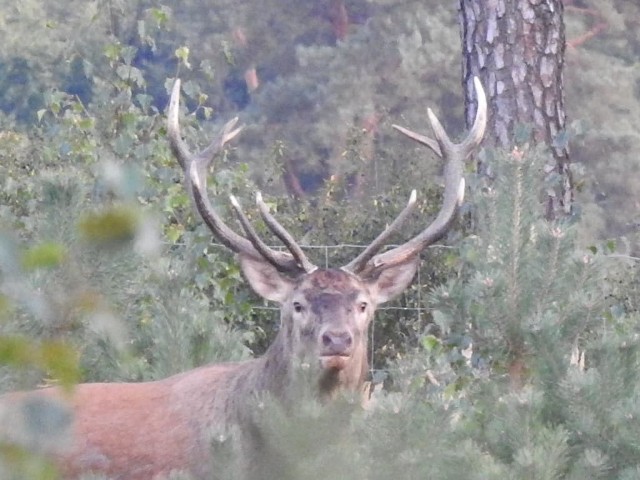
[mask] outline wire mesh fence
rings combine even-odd
[[[422,278],[422,269],[419,268],[414,279],[412,292],[413,300],[410,305],[403,304],[399,299],[380,306],[376,312],[399,312],[405,317],[415,318],[416,322],[421,322],[427,314],[427,308],[424,302],[427,288]],[[334,245],[300,245],[313,259],[322,259],[316,263],[322,268],[340,268],[331,260],[337,258],[355,258],[367,245],[342,243]],[[379,344],[376,329],[376,322],[375,317],[369,328],[370,372],[373,376],[377,370],[372,366],[377,365],[375,345]],[[279,316],[279,307],[271,305],[254,305],[253,308],[258,311],[269,312],[273,315],[274,322],[278,322]],[[443,245],[431,245],[428,249],[435,249],[450,248]],[[389,245],[385,248],[392,248],[398,245]],[[279,246],[271,246],[275,249],[282,248]]]

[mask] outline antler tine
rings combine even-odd
[[[272,249],[259,237],[248,218],[244,212],[235,196],[230,195],[230,202],[236,213],[236,215],[240,223],[250,242],[260,255],[277,268],[280,265],[279,252]]]
[[[465,181],[463,176],[464,170],[464,161],[475,151],[482,141],[487,121],[487,106],[486,97],[482,86],[478,78],[474,76],[474,83],[478,104],[475,120],[470,132],[462,142],[458,144],[452,142],[434,113],[428,108],[428,115],[435,138],[434,140],[401,127],[395,127],[410,138],[428,147],[445,160],[444,171],[445,188],[443,196],[443,204],[435,220],[416,236],[405,243],[388,251],[375,256],[365,263],[360,262],[359,269],[353,271],[362,275],[374,274],[382,268],[403,263],[413,258],[425,248],[444,236],[450,227],[464,198]]]
[[[392,127],[406,136],[430,148],[435,153],[440,157],[443,157],[438,142],[430,138],[412,131],[401,126],[394,124],[393,123]]]
[[[408,217],[413,211],[416,205],[417,194],[415,188],[411,193],[408,203],[405,207],[392,223],[387,226],[384,231],[379,234],[365,249],[365,250],[342,269],[352,272],[357,272],[361,271],[370,259],[374,257],[385,244],[391,235],[397,231]]]
[[[269,208],[263,200],[260,192],[256,192],[256,203],[264,222],[269,228],[284,244],[305,272],[310,273],[318,268],[317,266],[310,262],[300,246],[284,227],[280,224],[274,216],[270,213]]]
[[[279,252],[272,249],[266,257],[260,250],[255,247],[253,242],[238,234],[228,227],[212,206],[208,196],[206,183],[207,169],[215,156],[226,144],[240,133],[242,127],[234,128],[237,122],[237,117],[228,122],[207,148],[197,154],[191,153],[181,136],[179,124],[179,108],[180,80],[176,79],[172,90],[167,117],[167,131],[171,149],[181,166],[185,174],[185,186],[192,196],[197,210],[204,221],[218,240],[227,247],[236,253],[248,255],[256,258],[263,257],[272,264],[280,271],[295,274],[300,273],[301,269],[292,255],[285,252]]]
[[[464,155],[464,160],[467,160],[476,150],[479,145],[482,141],[486,128],[488,118],[487,99],[482,84],[477,76],[473,76],[474,87],[476,92],[477,106],[475,119],[470,131],[465,140],[461,143],[460,147]]]
[[[179,103],[181,80],[176,78],[172,90],[167,118],[168,126],[168,133],[171,149],[181,166],[186,172],[192,163],[197,163],[200,172],[204,172],[211,162],[217,153],[221,151],[225,144],[237,136],[242,131],[243,125],[232,131],[238,120],[237,116],[225,124],[223,128],[210,144],[201,153],[194,155],[190,152],[186,144],[182,138],[179,123]]]

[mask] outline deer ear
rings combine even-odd
[[[377,304],[380,304],[391,300],[401,293],[408,287],[416,273],[420,260],[419,256],[415,255],[413,258],[406,262],[383,269],[376,278],[372,279],[369,284],[374,298]]]
[[[282,274],[271,264],[267,261],[263,259],[240,254],[239,257],[239,262],[244,275],[254,291],[265,299],[281,303],[289,296],[295,284],[294,281]]]

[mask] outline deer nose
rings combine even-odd
[[[322,355],[350,355],[353,342],[353,338],[350,332],[346,331],[334,331],[328,330],[323,333],[321,338],[322,344]]]

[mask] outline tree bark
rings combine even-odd
[[[463,50],[463,82],[465,86],[465,113],[467,125],[471,125],[475,115],[476,106],[472,78],[478,75],[486,89],[489,103],[489,122],[486,137],[488,142],[494,146],[511,149],[525,141],[544,142],[550,147],[554,157],[546,173],[560,175],[554,190],[549,192],[545,214],[550,218],[560,218],[570,213],[573,191],[569,165],[569,151],[564,133],[566,116],[564,106],[563,73],[565,46],[565,35],[562,0],[460,0],[460,21]],[[527,139],[521,137],[527,126],[532,127]]]

